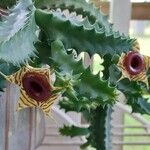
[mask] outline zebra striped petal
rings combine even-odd
[[[17,72],[9,76],[6,76],[6,78],[8,81],[17,85],[20,87],[20,96],[19,100],[17,104],[17,111],[21,110],[28,107],[37,107],[43,110],[44,113],[49,116],[50,114],[51,108],[55,100],[58,98],[59,94],[49,94],[51,95],[47,99],[40,101],[36,99],[35,99],[29,95],[25,88],[24,89],[23,79],[26,74],[37,75],[35,74],[39,75],[44,78],[47,82],[46,84],[49,85],[50,88],[48,88],[52,90],[48,92],[52,93],[53,90],[55,90],[55,86],[54,88],[51,82],[50,75],[50,69],[48,68],[34,68],[28,65],[22,68]],[[41,93],[38,93],[39,97],[40,96],[39,94]],[[40,83],[43,84],[43,82]],[[42,84],[41,86],[43,86]]]
[[[122,76],[121,79],[118,80],[120,80],[124,78],[128,78],[129,80],[138,81],[144,82],[147,86],[148,88],[148,83],[147,72],[150,66],[150,57],[140,54],[140,50],[140,49],[139,45],[137,41],[135,41],[133,49],[132,53],[133,52],[138,53],[139,53],[139,55],[141,55],[144,61],[144,69],[140,70],[142,71],[138,73],[139,74],[134,75],[129,72],[126,67],[124,62],[125,62],[126,57],[131,51],[128,53],[127,54],[123,53],[122,54],[117,65],[121,72],[122,72]]]

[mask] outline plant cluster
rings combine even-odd
[[[20,99],[17,106],[18,110],[28,107],[40,107],[46,115],[49,115],[51,106],[56,99],[61,95],[61,99],[59,102],[60,108],[65,110],[65,112],[74,111],[82,114],[89,124],[89,127],[85,128],[74,126],[66,126],[60,129],[60,133],[67,136],[85,136],[87,140],[81,147],[91,146],[99,150],[111,150],[111,136],[110,132],[111,126],[110,124],[111,120],[112,107],[117,101],[119,92],[123,93],[127,100],[127,104],[131,106],[133,112],[138,112],[142,114],[150,114],[150,104],[144,95],[149,94],[149,84],[150,80],[149,75],[150,59],[140,53],[140,49],[137,40],[133,39],[113,30],[112,24],[108,22],[107,17],[95,7],[92,3],[88,3],[84,0],[36,0],[33,2],[30,0],[20,0],[15,6],[8,10],[8,14],[1,15],[0,28],[0,69],[1,73],[0,82],[0,88],[2,92],[5,87],[6,80],[7,80],[20,86]],[[83,52],[87,52],[91,58],[96,53],[104,60],[102,64],[104,67],[103,75],[101,78],[98,72],[95,76],[91,71],[91,67],[85,68],[82,59],[78,60],[74,54],[78,55]],[[51,81],[53,73],[55,76],[55,81]],[[43,66],[48,66],[48,68],[43,68]]]

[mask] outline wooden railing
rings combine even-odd
[[[116,106],[121,109],[124,113],[129,115],[136,120],[142,124],[140,125],[118,125],[114,124],[113,123],[112,128],[116,130],[114,131],[116,132],[112,131],[112,136],[115,137],[134,137],[135,139],[134,141],[127,141],[121,140],[123,141],[117,140],[113,140],[112,143],[113,145],[117,145],[132,146],[150,146],[150,141],[149,141],[150,137],[150,131],[149,133],[150,127],[150,122],[144,118],[143,117],[142,115],[136,113],[132,113],[132,109],[127,106],[125,106],[125,105],[121,103],[117,103]],[[133,132],[128,133],[126,132],[117,132],[120,128],[125,129],[146,129],[144,130],[138,130],[140,131],[135,133]],[[140,141],[136,141],[136,136],[137,138],[141,137],[144,139]],[[145,138],[148,140],[144,140],[146,139],[142,137],[149,137],[149,138]]]
[[[138,3],[132,3],[132,12],[131,19],[134,20],[150,20],[150,3],[146,2],[142,2]],[[94,2],[96,6],[100,8],[102,11],[103,12],[106,14],[109,14],[110,3],[108,2],[101,2],[97,0],[90,0]],[[124,13],[126,12],[121,12]]]

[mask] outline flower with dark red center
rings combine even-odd
[[[42,109],[46,115],[50,115],[49,112],[50,114],[51,107],[54,102],[57,98],[58,97],[58,93],[53,94],[53,92],[56,88],[52,86],[52,84],[50,76],[50,70],[47,68],[34,68],[30,66],[28,66],[21,68],[19,71],[12,75],[8,76],[6,76],[6,79],[12,83],[16,84],[20,86],[20,99],[18,102],[17,106],[17,110],[20,110],[24,108],[31,107],[38,107]]]
[[[143,55],[140,54],[140,53],[132,51],[133,52],[129,52],[125,57],[124,61],[124,65],[129,74],[133,75],[137,75],[143,71],[144,69],[144,64],[145,66],[144,62],[145,64],[144,60]]]
[[[140,54],[139,45],[136,40],[133,49],[134,50],[127,53],[128,54],[123,53],[120,58],[118,64],[118,66],[122,73],[122,75],[121,79],[126,78],[130,79],[131,80],[137,81],[141,81],[145,83],[146,83],[147,87],[148,85],[147,73],[149,66],[150,68],[150,57]]]
[[[26,73],[23,77],[22,81],[24,90],[25,90],[28,95],[35,100],[40,102],[45,101],[49,99],[52,93],[52,88],[48,82],[47,78],[39,73],[31,72],[30,73]]]

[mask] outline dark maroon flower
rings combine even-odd
[[[126,69],[130,75],[136,75],[142,72],[144,68],[145,63],[144,65],[144,59],[142,55],[140,53],[132,51],[133,52],[129,52],[125,57],[124,61],[124,65]]]
[[[45,78],[47,77],[41,74],[36,72],[37,73],[33,72],[29,72],[25,74],[22,80],[24,90],[25,90],[29,97],[30,97],[39,102],[45,101],[49,99],[51,97],[52,93],[51,94],[52,89],[47,78]]]
[[[47,116],[50,116],[51,109],[54,103],[57,99],[59,95],[59,91],[54,93],[53,91],[57,89],[57,87],[54,87],[52,83],[51,76],[51,70],[48,68],[33,68],[32,66],[26,65],[19,70],[13,74],[9,76],[3,76],[11,83],[13,83],[19,86],[20,88],[20,98],[17,104],[17,109],[18,111],[29,107],[37,107],[41,109]]]

